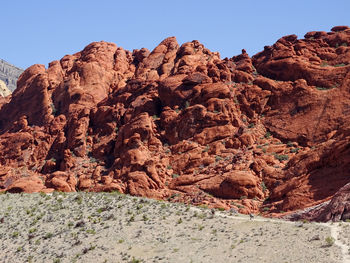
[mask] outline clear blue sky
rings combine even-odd
[[[145,47],[151,50],[165,38],[169,36],[176,36],[179,44],[197,39],[212,51],[219,51],[222,58],[240,54],[243,47],[251,56],[262,50],[265,45],[271,45],[282,36],[295,33],[300,38],[307,32],[316,30],[329,31],[334,25],[350,25],[350,0],[297,0],[291,1],[275,0],[267,1],[255,0],[222,0],[210,1],[190,0],[162,1],[142,0],[138,1],[126,0],[122,1],[102,0],[95,1],[87,0],[62,0],[58,1],[42,0],[10,0],[1,2],[0,11],[2,19],[0,49],[0,58],[14,64],[19,67],[26,68],[35,63],[47,65],[51,61],[59,59],[65,55],[80,51],[90,42],[103,40],[116,43],[117,45],[129,50]]]

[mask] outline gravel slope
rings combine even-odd
[[[332,242],[330,227],[323,224],[270,220],[257,217],[251,220],[247,216],[231,214],[223,211],[215,211],[214,216],[209,209],[185,206],[185,205],[128,196],[115,193],[55,193],[51,195],[39,194],[0,194],[0,262],[150,262],[318,262],[346,262],[340,248]],[[348,223],[340,224],[339,240],[349,243],[350,228]]]

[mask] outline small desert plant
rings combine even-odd
[[[17,232],[12,233],[12,238],[17,238],[19,236],[19,232],[15,231]]]
[[[289,159],[288,155],[284,155],[274,154],[274,156],[277,160],[282,161],[288,160]]]
[[[217,162],[224,159],[222,157],[217,155],[216,157],[215,155],[215,161]]]
[[[294,153],[298,153],[300,149],[301,148],[294,148],[289,150],[291,151],[289,152]]]
[[[52,111],[52,115],[56,116],[57,112],[57,109],[56,109],[54,104],[52,102],[50,105]]]
[[[271,137],[271,133],[270,132],[266,132],[264,136],[264,137],[268,139],[269,138]]]
[[[324,87],[316,87],[316,89],[322,91],[327,90],[330,88]]]
[[[333,237],[329,236],[325,238],[326,244],[326,245],[330,247],[331,246],[335,243],[335,239]]]
[[[172,174],[172,178],[176,178],[179,177],[179,174],[174,174],[176,173]]]
[[[203,152],[208,152],[210,148],[209,144],[208,146],[207,144],[204,150],[203,148]]]
[[[47,239],[48,239],[54,236],[53,235],[53,234],[49,232],[50,233],[48,233],[42,238]]]
[[[141,263],[141,260],[137,259],[133,257],[131,261],[129,262],[134,263]]]
[[[338,64],[334,65],[334,67],[343,67],[347,65],[343,63]]]
[[[269,211],[271,209],[268,207],[264,207],[263,210],[265,212]]]
[[[96,233],[95,229],[89,229],[85,231],[87,232],[86,233],[94,235],[95,233],[96,235]]]

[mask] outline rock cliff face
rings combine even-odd
[[[7,87],[5,83],[1,80],[0,81],[0,97],[6,97],[11,94],[11,92]]]
[[[11,92],[13,92],[16,88],[17,87],[16,83],[18,78],[23,72],[23,70],[17,67],[16,67],[5,61],[0,59],[0,80],[2,80],[6,85]]]
[[[228,59],[220,59],[218,52],[211,52],[196,40],[179,46],[174,36],[166,39],[151,52],[146,49],[127,51],[111,43],[97,42],[90,44],[82,51],[50,63],[48,70],[43,65],[35,65],[27,69],[19,78],[18,85],[10,101],[0,102],[0,187],[10,192],[59,191],[117,191],[154,198],[226,208],[234,208],[244,213],[250,212],[276,215],[301,209],[330,200],[345,185],[350,182],[350,129],[349,124],[350,102],[350,28],[338,25],[329,32],[309,32],[302,40],[293,35],[284,37],[251,58],[246,52]]]

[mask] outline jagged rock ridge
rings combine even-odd
[[[6,85],[11,92],[12,92],[16,89],[17,85],[17,80],[19,76],[23,73],[23,69],[21,69],[1,59],[0,60],[0,80],[2,80]]]
[[[50,63],[48,69],[41,65],[35,65],[27,69],[19,78],[18,85],[10,101],[0,102],[0,187],[10,192],[59,191],[118,191],[147,197],[227,208],[234,208],[246,213],[251,212],[275,215],[282,212],[290,212],[327,201],[342,187],[349,182],[349,136],[350,28],[343,26],[333,28],[331,32],[309,32],[302,40],[293,35],[284,37],[251,58],[244,51],[238,56],[222,59],[217,52],[211,52],[196,40],[179,46],[174,37],[166,38],[151,52],[146,49],[127,51],[111,43],[97,42],[90,44],[82,51]]]

